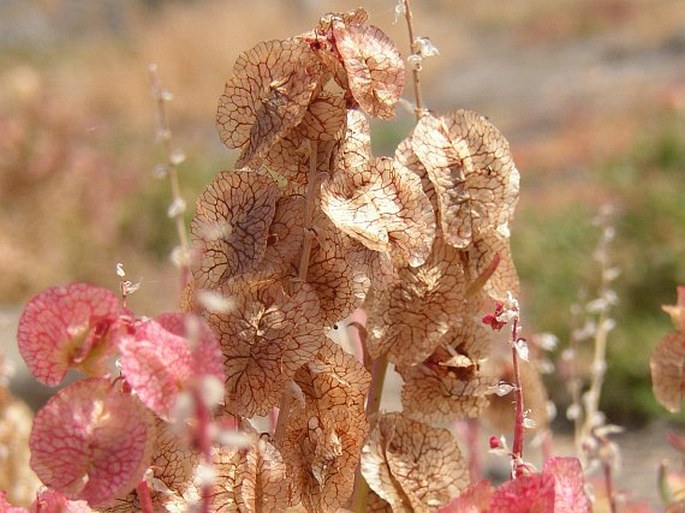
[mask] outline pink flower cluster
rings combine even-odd
[[[155,437],[155,416],[166,421],[173,420],[176,403],[184,393],[195,399],[206,396],[202,390],[211,379],[222,385],[225,379],[218,340],[204,320],[191,314],[181,313],[164,314],[152,319],[137,317],[121,304],[112,291],[86,284],[78,283],[46,289],[29,301],[19,321],[18,340],[20,351],[29,369],[38,380],[51,386],[59,385],[69,370],[76,369],[89,375],[57,392],[36,415],[29,441],[31,452],[31,467],[50,491],[38,497],[31,512],[80,510],[61,502],[84,500],[91,507],[104,506],[137,487],[150,463]],[[110,361],[114,357],[120,357],[121,378],[112,375]],[[19,509],[4,505],[4,495],[0,495],[0,512],[19,513]]]

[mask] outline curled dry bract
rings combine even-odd
[[[73,368],[94,376],[100,376],[108,373],[104,362],[115,350],[111,329],[121,313],[121,308],[117,297],[109,290],[83,283],[75,283],[69,285],[49,288],[32,298],[26,305],[19,321],[17,340],[20,352],[30,371],[40,381],[51,386],[56,386],[61,382],[69,369]]]
[[[489,394],[498,380],[492,377],[481,375],[479,361],[488,354],[490,342],[489,333],[474,322],[464,321],[459,327],[453,328],[447,333],[434,353],[422,364],[397,369],[404,381],[402,392],[402,403],[406,412],[410,415],[431,422],[446,423],[458,418],[478,416],[489,403]]]
[[[431,249],[435,231],[435,217],[429,201],[423,192],[419,177],[400,168],[395,168],[393,159],[379,158],[373,161],[368,172],[358,179],[359,169],[350,168],[337,170],[332,179],[323,184],[321,190],[322,200],[321,207],[339,229],[360,241],[370,249],[392,255],[401,263],[408,263],[415,267],[424,263]],[[362,186],[355,186],[361,182]]]
[[[519,174],[513,163],[508,143],[498,130],[484,117],[471,111],[459,110],[442,117],[425,114],[418,123],[412,137],[412,148],[426,169],[430,180],[435,187],[443,236],[448,243],[458,248],[464,248],[471,244],[474,237],[494,231],[505,237],[509,237],[509,226],[518,197],[519,187]]]
[[[228,447],[223,447],[217,450],[213,458],[213,465],[217,473],[217,480],[212,489],[212,511],[219,513],[283,513],[288,505],[288,481],[285,464],[278,450],[268,440],[258,439],[247,449],[235,449]]]
[[[247,417],[266,414],[270,408],[279,405],[287,383],[293,376],[299,367],[309,361],[323,341],[323,329],[318,325],[319,303],[316,293],[305,283],[293,284],[292,289],[286,290],[280,282],[270,277],[249,276],[235,281],[223,290],[235,299],[236,308],[227,314],[208,314],[208,321],[219,335],[226,375],[225,397],[226,407],[229,412]]]
[[[150,463],[155,436],[153,416],[134,396],[124,393],[106,379],[90,378],[75,382],[57,393],[35,417],[29,443],[32,453],[30,465],[45,485],[63,493],[69,498],[86,500],[93,507],[111,504],[114,499],[127,493],[141,480],[143,473]]]
[[[299,496],[307,511],[335,512],[349,497],[352,491],[355,469],[359,461],[360,448],[368,432],[368,426],[364,412],[364,403],[370,380],[368,372],[350,355],[331,341],[326,341],[316,358],[297,372],[295,382],[301,388],[305,403],[293,405],[281,449],[293,479],[294,495]]]
[[[412,365],[422,362],[434,351],[450,328],[458,323],[466,308],[465,287],[465,280],[458,250],[451,247],[436,239],[432,254],[423,266],[415,268],[408,267],[400,269],[398,282],[377,293],[370,311],[368,326],[371,335],[368,340],[370,353],[374,358],[386,353],[390,361],[399,365]]]
[[[230,148],[239,148],[243,150],[238,163],[239,167],[246,166],[262,158],[269,148],[302,120],[320,77],[320,71],[307,42],[296,39],[261,42],[250,50],[241,54],[234,65],[232,77],[227,81],[224,93],[220,99],[217,115],[217,124],[221,140]]]
[[[333,19],[332,25],[336,48],[340,54],[347,74],[349,88],[354,98],[365,112],[372,116],[387,119],[394,117],[394,105],[399,99],[403,91],[405,78],[404,62],[401,55],[387,35],[377,27],[346,23],[341,19]]]
[[[306,281],[316,292],[321,305],[321,320],[324,326],[331,326],[338,321],[346,317],[363,303],[370,285],[370,281],[366,273],[366,269],[356,260],[350,257],[349,251],[351,244],[350,238],[336,229],[329,219],[324,215],[317,212],[314,222],[315,236],[307,274]]]
[[[191,229],[197,249],[200,253],[198,265],[194,269],[194,277],[200,288],[216,289],[236,275],[245,273],[257,266],[264,256],[266,250],[270,227],[274,217],[278,192],[276,185],[269,177],[244,170],[232,172],[221,172],[203,192],[197,202],[196,214],[191,223]]]
[[[439,429],[411,419],[400,413],[382,414],[362,451],[361,472],[371,488],[392,506],[394,512],[419,513],[428,513],[445,504],[467,487],[469,479],[467,465],[452,434],[447,429]]]

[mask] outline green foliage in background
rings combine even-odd
[[[603,390],[602,407],[612,422],[640,425],[658,416],[673,419],[653,398],[649,369],[649,355],[656,344],[671,328],[670,320],[661,310],[661,305],[675,303],[675,286],[685,283],[685,135],[683,118],[671,113],[664,116],[658,129],[643,137],[628,154],[597,169],[594,181],[615,208],[614,223],[616,235],[610,254],[622,271],[615,283],[619,303],[612,309],[616,327],[609,335],[608,369]],[[513,253],[524,285],[525,305],[530,329],[552,332],[560,338],[560,347],[564,348],[571,329],[570,306],[577,302],[580,293],[592,300],[599,282],[599,265],[591,256],[600,233],[591,222],[597,211],[597,205],[575,204],[544,216],[536,215],[535,205],[523,204],[512,241]],[[551,387],[561,392],[554,398],[564,403],[564,386]],[[676,420],[685,421],[685,415],[679,415]]]

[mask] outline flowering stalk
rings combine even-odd
[[[512,447],[513,466],[512,471],[512,477],[519,477],[523,474],[523,470],[524,426],[525,419],[523,401],[523,393],[520,374],[518,350],[517,344],[518,318],[515,318],[512,327],[512,361],[514,370],[515,414],[515,420],[514,437]]]
[[[410,60],[410,64],[412,69],[413,84],[415,100],[415,114],[418,121],[424,108],[423,103],[423,99],[420,84],[420,63]],[[410,52],[412,57],[416,55],[416,42],[413,21],[413,17],[409,0],[401,0],[404,12],[410,44]]]
[[[157,138],[163,143],[166,152],[167,162],[159,167],[169,179],[172,196],[172,202],[168,210],[168,215],[174,219],[180,246],[179,253],[175,255],[174,260],[181,270],[181,286],[184,287],[190,281],[190,252],[188,236],[183,218],[186,208],[186,204],[181,195],[178,177],[178,167],[185,159],[185,155],[181,150],[174,148],[171,137],[171,133],[166,112],[166,103],[172,99],[171,93],[162,87],[155,64],[150,64],[149,70],[152,92],[156,105],[156,130]]]
[[[139,482],[137,486],[136,491],[141,505],[141,509],[143,513],[153,513],[154,511],[151,495],[147,481],[144,479]]]

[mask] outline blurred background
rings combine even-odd
[[[489,117],[510,141],[522,179],[522,194],[512,235],[513,252],[523,284],[522,304],[527,333],[554,332],[563,350],[573,328],[572,305],[595,298],[601,271],[593,255],[601,230],[591,222],[603,205],[612,205],[615,236],[608,252],[622,272],[614,284],[618,302],[611,314],[617,325],[609,337],[609,364],[602,406],[611,421],[639,428],[667,413],[654,402],[649,377],[648,353],[672,326],[659,305],[675,303],[675,286],[685,282],[685,2],[679,0],[413,0],[417,34],[430,37],[441,55],[426,61],[422,75],[424,96],[431,109],[471,108]],[[176,307],[179,277],[168,256],[176,243],[174,227],[166,215],[170,195],[168,182],[156,178],[153,169],[165,157],[154,136],[154,108],[147,71],[149,63],[157,63],[163,84],[175,95],[168,109],[174,141],[189,157],[181,168],[181,185],[189,206],[217,171],[229,168],[236,156],[220,144],[213,125],[216,105],[237,54],[262,40],[287,37],[310,29],[324,12],[365,6],[373,23],[387,32],[406,55],[408,45],[404,23],[395,23],[394,0],[221,0],[0,0],[0,332],[2,348],[11,352],[20,306],[44,287],[81,279],[118,290],[115,263],[123,262],[130,280],[142,279],[142,287],[130,300],[137,313],[153,315]],[[402,111],[394,122],[374,125],[375,152],[388,155],[411,130],[413,117]],[[568,399],[561,385],[550,380],[561,409]]]

